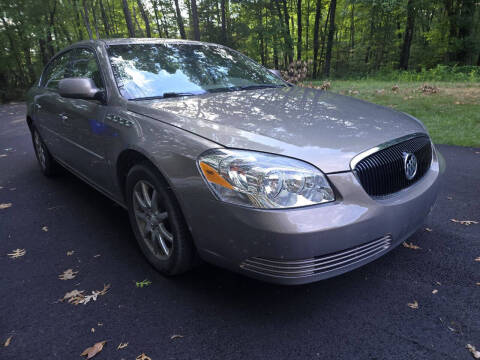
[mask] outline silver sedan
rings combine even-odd
[[[260,279],[283,284],[301,284],[331,277],[357,268],[385,254],[413,234],[422,224],[435,202],[444,163],[421,122],[409,115],[352,98],[324,91],[294,86],[240,53],[220,45],[189,41],[140,39],[118,39],[81,42],[60,51],[46,66],[39,81],[27,94],[28,113],[27,118],[40,168],[45,175],[52,176],[61,165],[128,210],[133,231],[141,249],[151,264],[167,276],[188,271],[201,260]]]

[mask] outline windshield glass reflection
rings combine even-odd
[[[165,43],[163,44],[141,44],[113,45],[109,46],[108,51],[114,75],[122,96],[129,100],[203,94],[207,92],[214,92],[255,89],[257,88],[286,86],[285,82],[249,58],[237,52],[215,45],[197,44]]]

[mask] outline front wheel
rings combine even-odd
[[[138,243],[144,255],[155,268],[165,275],[177,275],[190,269],[193,265],[195,252],[188,228],[174,196],[168,189],[168,185],[161,177],[157,170],[148,164],[141,164],[133,166],[127,175],[126,186],[126,192],[128,209],[131,225]]]
[[[34,147],[36,157],[38,161],[40,168],[42,172],[45,176],[49,177],[55,174],[57,167],[56,161],[54,160],[46,146],[36,128],[32,128],[32,139]]]

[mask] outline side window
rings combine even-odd
[[[71,76],[74,77],[85,78],[89,78],[93,80],[98,89],[104,89],[104,85],[95,55],[93,51],[85,48],[79,48],[74,50],[72,57],[72,66],[71,70],[72,72]]]
[[[58,89],[58,85],[59,81],[67,77],[70,77],[69,65],[71,52],[67,52],[54,59],[49,65],[44,74],[42,80],[42,86],[51,89]]]

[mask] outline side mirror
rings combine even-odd
[[[62,97],[68,98],[72,98],[90,100],[97,100],[104,101],[104,91],[98,89],[92,79],[86,78],[67,78],[60,80],[58,87],[59,93]]]
[[[282,78],[282,76],[280,70],[276,69],[269,69],[269,71],[275,75],[280,78]]]

